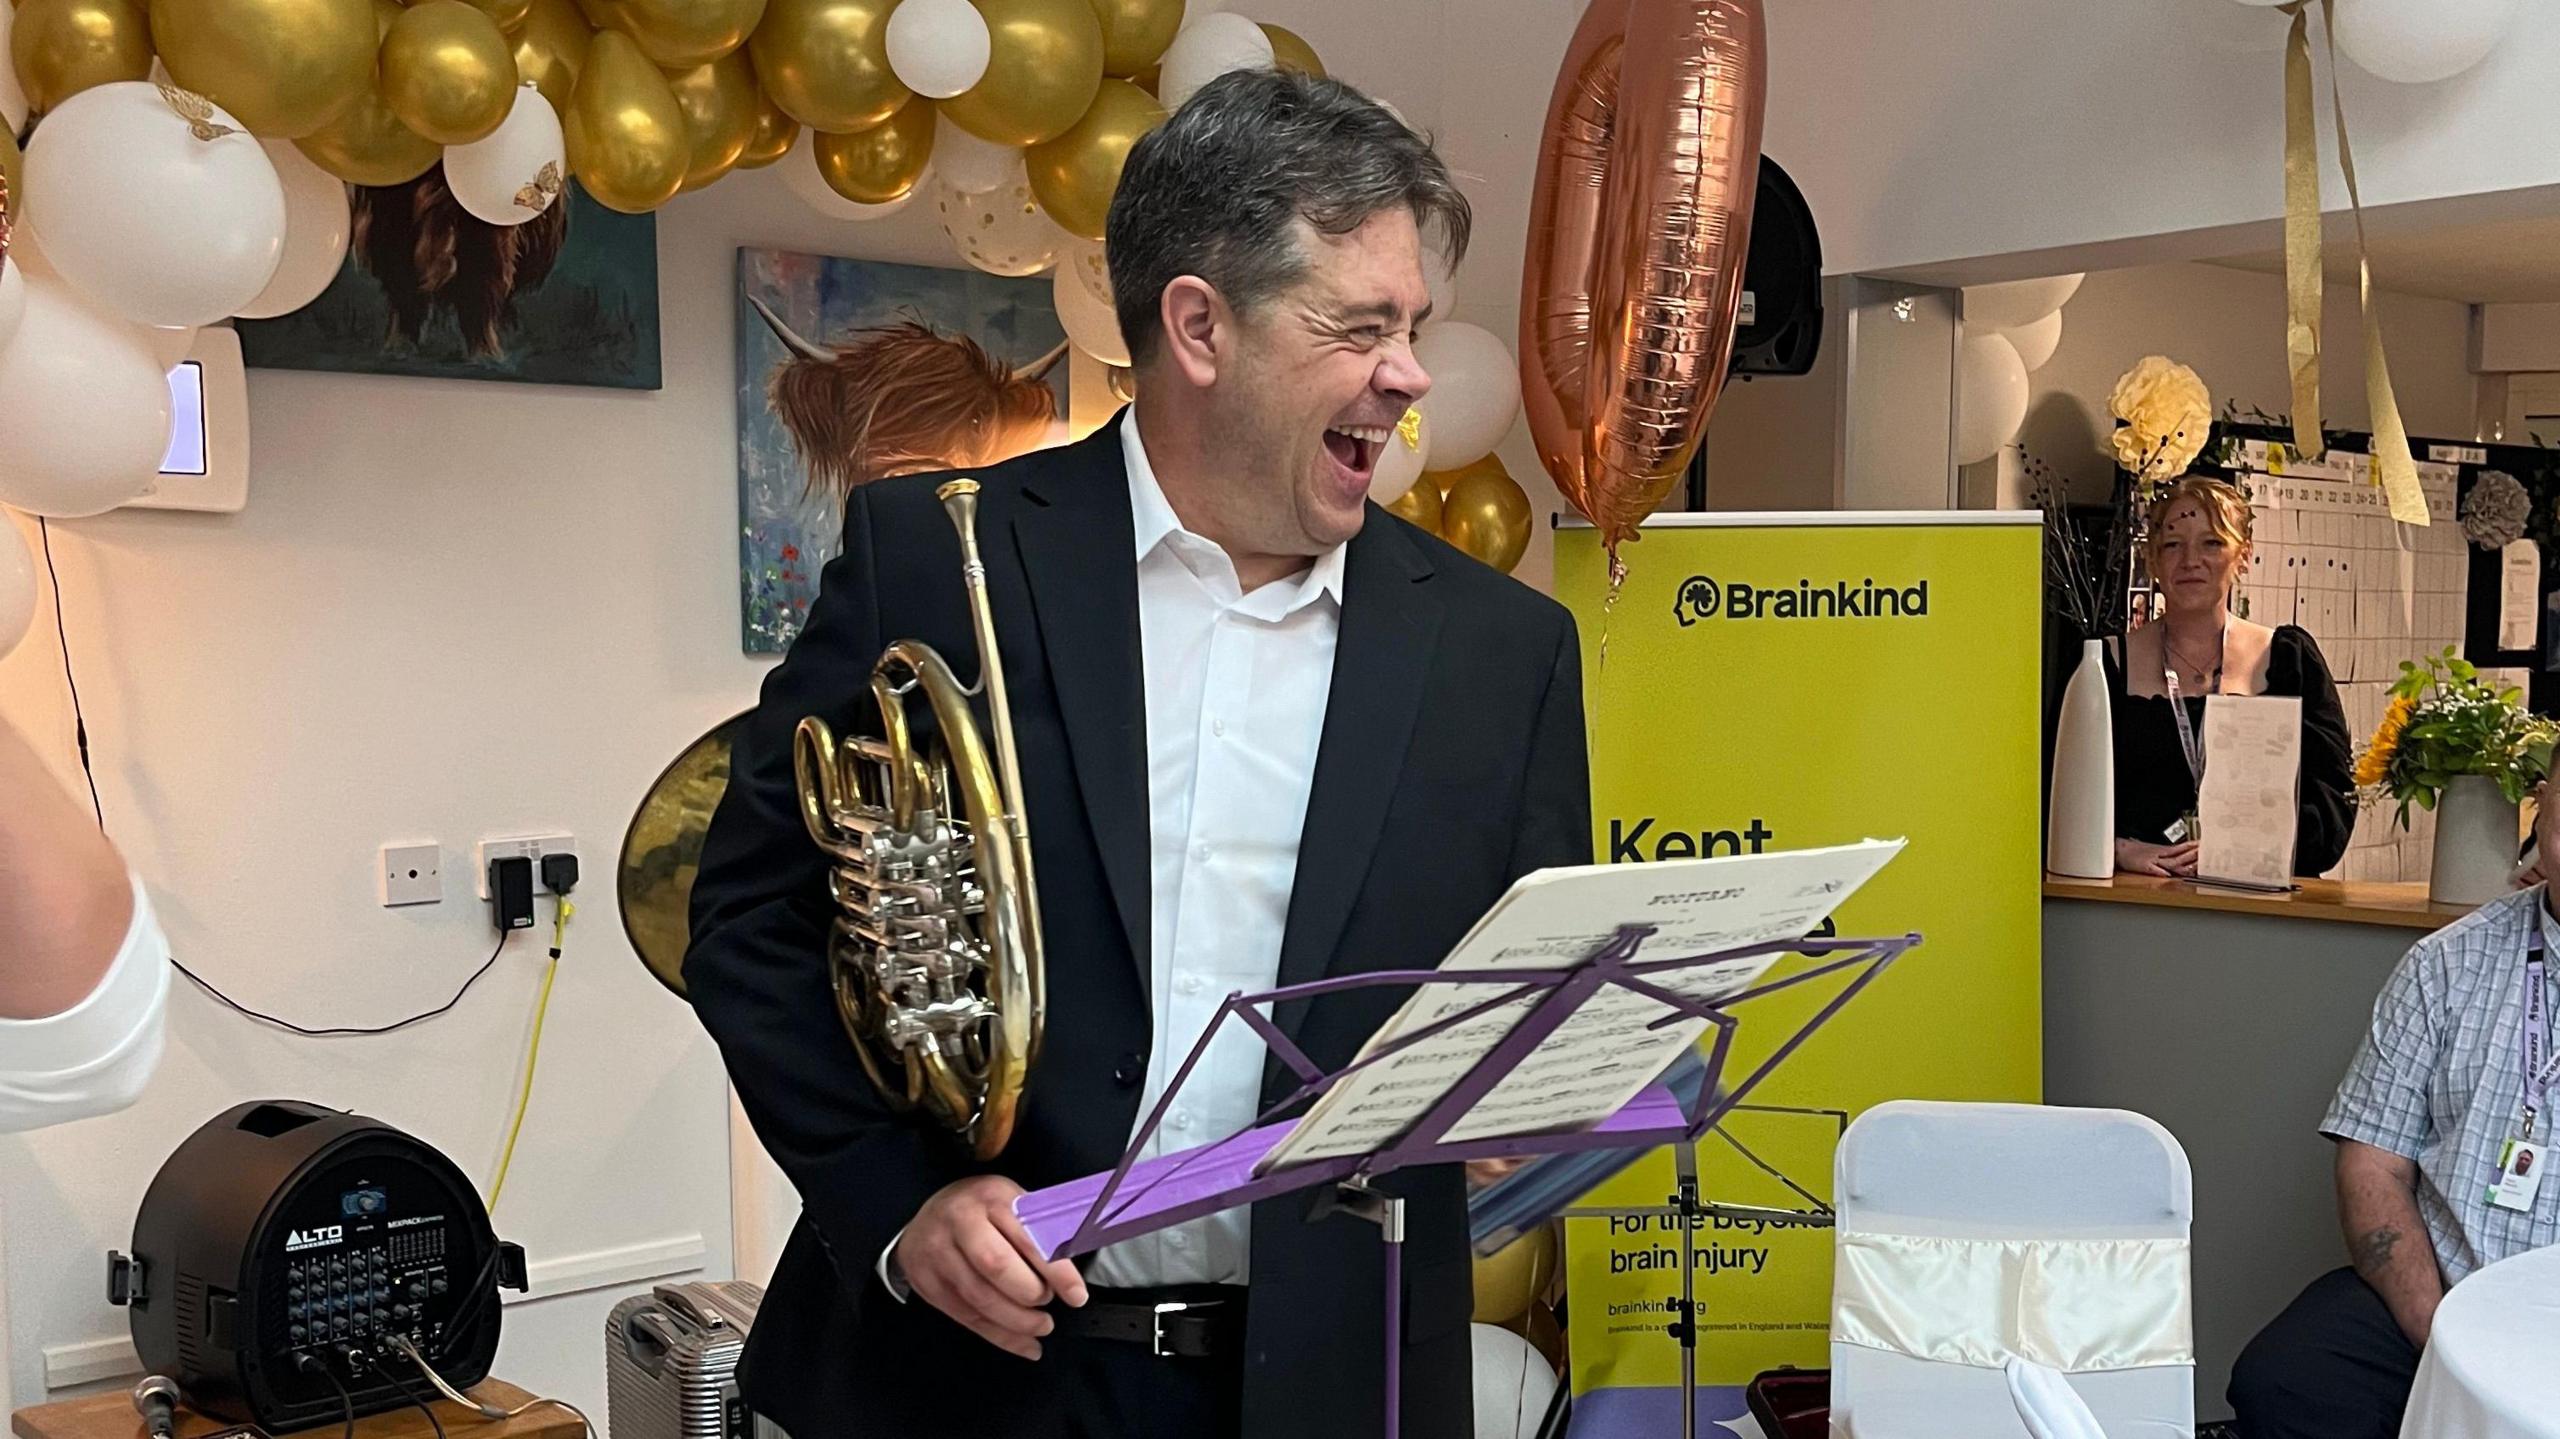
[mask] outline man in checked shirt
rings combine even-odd
[[[2542,1193],[2560,1102],[2551,1026],[2560,1006],[2560,928],[2548,885],[2536,884],[2487,905],[2415,944],[2384,985],[2372,1023],[2320,1128],[2337,1143],[2336,1180],[2341,1222],[2353,1265],[2323,1275],[2251,1341],[2235,1366],[2228,1396],[2246,1439],[2387,1439],[2396,1436],[2437,1307],[2450,1287],[2486,1264],[2560,1241],[2560,1184]],[[2560,855],[2560,803],[2545,803],[2534,821],[2539,852]]]

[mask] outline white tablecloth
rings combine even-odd
[[[2560,1434],[2560,1247],[2515,1256],[2481,1269],[2453,1288],[2438,1309],[2401,1432],[2404,1439],[2549,1439]]]

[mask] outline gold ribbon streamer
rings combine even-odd
[[[2307,2],[2299,0],[2285,7],[2292,19],[2285,64],[2285,264],[2288,293],[2287,347],[2292,385],[2293,432],[2296,450],[2305,457],[2316,457],[2326,451],[2321,419],[2320,360],[2324,273],[2316,121],[2311,59],[2307,41]]]
[[[2417,477],[2409,441],[2389,377],[2379,317],[2374,301],[2368,246],[2357,178],[2347,133],[2335,40],[2335,0],[2321,0],[2331,74],[2331,89],[2341,168],[2347,188],[2357,236],[2368,402],[2372,425],[2373,464],[2394,519],[2417,526],[2429,525],[2429,512]]]

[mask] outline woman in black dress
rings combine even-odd
[[[2197,805],[2197,781],[2187,742],[2199,745],[2193,764],[2200,764],[2205,697],[2209,694],[2298,696],[2302,702],[2295,872],[2320,875],[2344,858],[2352,823],[2351,747],[2335,683],[2311,635],[2295,625],[2268,628],[2230,613],[2230,592],[2251,551],[2251,513],[2244,495],[2225,482],[2190,475],[2170,488],[2151,509],[2147,558],[2165,601],[2164,614],[2126,637],[2121,660],[2108,666],[2113,718],[2117,870],[2124,873],[2193,877],[2197,845],[2188,825]],[[2187,732],[2183,737],[2171,699],[2186,710]]]

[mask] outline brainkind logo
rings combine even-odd
[[[1838,580],[1825,584],[1801,578],[1791,586],[1761,587],[1740,583],[1721,585],[1709,576],[1692,575],[1677,588],[1674,610],[1676,620],[1683,628],[1720,616],[1733,621],[1749,620],[1925,618],[1929,612],[1929,580],[1923,579],[1910,586],[1879,585],[1871,576],[1858,581]]]

